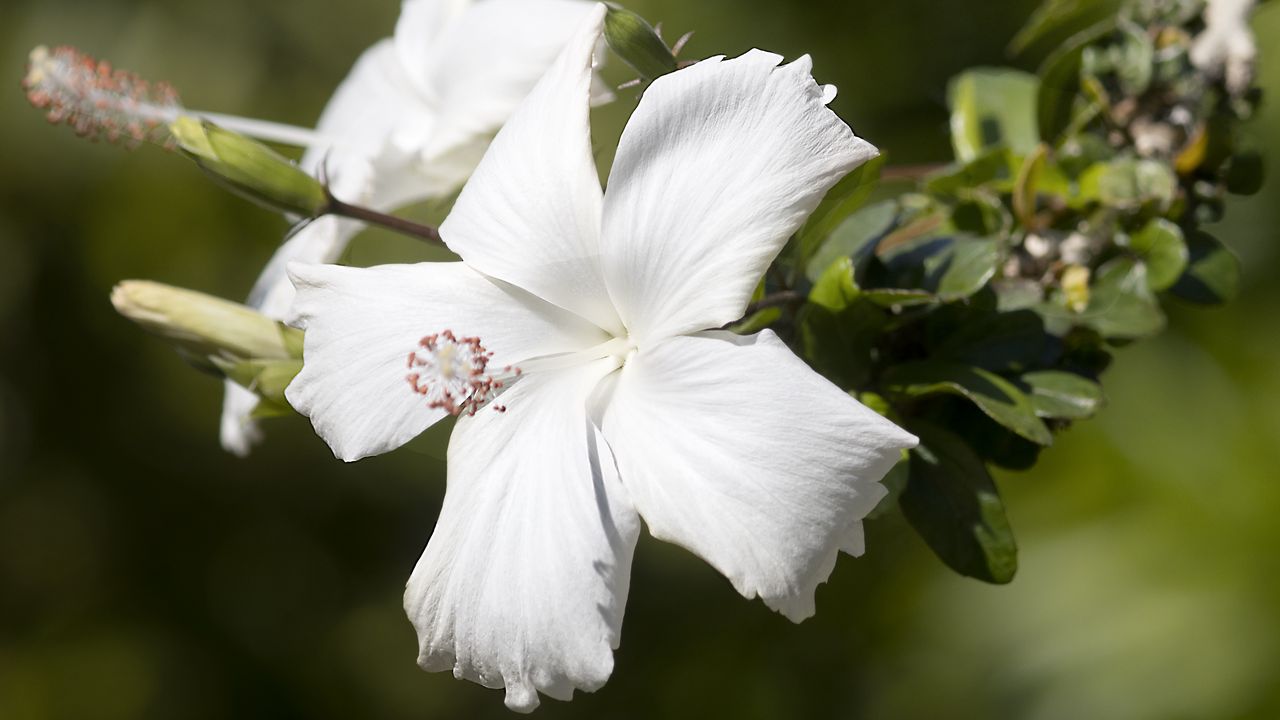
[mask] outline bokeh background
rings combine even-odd
[[[220,384],[191,371],[168,347],[115,316],[107,297],[121,278],[149,278],[241,298],[285,229],[284,221],[215,189],[189,164],[157,150],[93,146],[43,122],[17,88],[28,49],[39,43],[69,43],[179,87],[190,106],[309,124],[360,50],[391,31],[399,7],[394,0],[319,3],[315,0],[5,0],[0,17],[0,200],[0,717],[6,720],[174,718],[506,718],[499,693],[416,669],[416,639],[400,608],[402,586],[431,531],[443,496],[443,464],[422,446],[353,465],[339,464],[299,418],[270,423],[268,443],[246,462],[221,453],[216,440]],[[1099,418],[1064,433],[1034,471],[998,477],[1021,545],[1022,571],[1010,587],[991,588],[946,572],[894,512],[869,524],[869,555],[842,561],[818,595],[818,616],[798,626],[739,596],[711,568],[680,549],[642,539],[614,678],[601,692],[541,708],[545,718],[737,717],[742,718],[1280,718],[1280,445],[1280,181],[1258,196],[1233,202],[1217,231],[1244,259],[1244,293],[1225,310],[1173,307],[1167,334],[1123,351],[1106,378],[1111,403]],[[1036,0],[859,0],[633,0],[630,6],[674,33],[697,30],[689,55],[735,54],[754,46],[815,56],[818,78],[841,86],[835,110],[900,164],[949,159],[944,93],[947,77],[971,65],[1008,63],[1003,49]],[[1280,92],[1280,6],[1258,12],[1262,85]],[[1252,142],[1280,164],[1280,109],[1269,103],[1248,129]],[[355,262],[414,256],[413,244],[376,233],[358,241]],[[624,100],[599,112],[597,140],[606,159],[631,105]]]

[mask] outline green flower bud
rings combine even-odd
[[[243,305],[197,292],[153,282],[132,280],[119,283],[113,291],[110,299],[118,312],[147,330],[167,340],[196,367],[218,374],[230,375],[225,366],[250,361],[296,361],[301,357],[302,333]]]
[[[330,199],[321,183],[303,171],[293,162],[266,146],[247,137],[191,116],[182,116],[168,126],[179,148],[217,182],[233,192],[268,209],[309,218],[317,217],[325,213]]]
[[[640,16],[614,3],[607,3],[604,36],[611,49],[646,81],[651,81],[662,75],[675,71],[677,67],[675,56],[653,27]]]

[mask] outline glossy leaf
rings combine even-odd
[[[1007,148],[999,147],[984,151],[972,160],[965,162],[958,162],[928,175],[924,182],[924,189],[928,192],[937,195],[959,195],[967,193],[977,186],[999,181],[1011,186],[1016,175],[1019,162]]]
[[[932,355],[938,358],[975,366],[994,371],[1018,370],[1036,364],[1044,353],[1046,338],[1043,322],[1038,313],[1024,309],[1008,312],[972,313],[952,320],[941,315],[935,325],[942,327],[934,332],[937,339],[932,348]]]
[[[925,261],[924,266],[928,277],[926,284],[941,300],[947,301],[965,298],[977,292],[995,275],[1001,258],[1000,247],[993,239],[956,237],[952,239],[949,250],[931,257]]]
[[[1012,69],[978,68],[961,74],[952,80],[948,90],[953,148],[958,161],[970,162],[992,147],[1003,146],[1020,155],[1031,152],[1040,141],[1036,118],[1036,101],[1040,81],[1033,75]]]
[[[1150,289],[1145,266],[1131,258],[1117,258],[1103,266],[1097,274],[1092,290],[1088,307],[1081,315],[1082,323],[1094,329],[1107,339],[1136,339],[1150,336],[1160,331],[1165,326],[1165,317]]]
[[[987,582],[1002,584],[1011,581],[1017,570],[1017,547],[996,487],[984,464],[962,440],[946,430],[920,423],[909,428],[921,438],[921,445],[910,453],[906,486],[899,496],[899,503],[906,519],[939,558],[958,573]]]
[[[1188,263],[1188,252],[1182,230],[1175,224],[1162,218],[1155,218],[1139,231],[1127,237],[1127,245],[1140,256],[1146,268],[1148,286],[1154,291],[1161,291],[1171,286],[1179,279]]]
[[[1238,291],[1240,271],[1239,260],[1232,251],[1211,235],[1200,231],[1193,231],[1187,235],[1188,265],[1183,274],[1171,289],[1173,294],[1187,301],[1209,305],[1222,304],[1234,298]]]
[[[1009,380],[983,369],[952,363],[925,361],[891,368],[884,376],[884,383],[894,393],[908,398],[921,397],[942,393],[960,395],[970,400],[989,417],[1020,436],[1041,445],[1051,445],[1052,434],[1037,415],[1030,399]]]
[[[1231,158],[1226,177],[1227,191],[1237,195],[1254,195],[1262,188],[1265,172],[1265,167],[1261,155],[1256,152],[1247,151],[1238,153]]]
[[[1081,194],[1094,197],[1103,204],[1120,209],[1136,209],[1148,203],[1154,203],[1161,207],[1168,207],[1172,202],[1177,189],[1177,181],[1170,167],[1158,161],[1122,158],[1103,164],[1097,164],[1084,171],[1079,181]]]
[[[1039,417],[1077,420],[1091,417],[1106,403],[1101,386],[1097,383],[1073,373],[1051,370],[1027,373],[1021,376],[1021,381],[1030,388],[1030,399]]]
[[[1116,16],[1122,4],[1122,0],[1046,0],[1032,15],[1010,43],[1010,52],[1019,53],[1042,39],[1073,35],[1088,28],[1096,23]]]
[[[804,357],[824,375],[846,389],[865,384],[871,365],[871,352],[887,321],[886,312],[863,296],[854,278],[854,267],[851,258],[843,257],[837,259],[815,284],[798,319],[798,336]]]
[[[1115,18],[1107,18],[1071,37],[1042,63],[1038,71],[1041,81],[1037,99],[1037,117],[1040,137],[1053,145],[1071,122],[1075,106],[1080,93],[1080,73],[1084,51],[1090,44],[1115,29]]]
[[[881,237],[891,229],[898,215],[898,205],[896,201],[888,200],[860,208],[844,219],[812,255],[805,273],[813,281],[817,281],[832,263],[840,257],[852,257],[856,259],[870,249],[871,243]]]
[[[877,185],[885,156],[880,155],[862,164],[847,175],[830,190],[797,234],[802,259],[813,258],[825,240],[864,204]],[[829,260],[818,268],[817,275],[837,256],[829,255]]]

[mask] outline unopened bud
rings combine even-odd
[[[222,374],[226,372],[220,364],[237,363],[249,360],[290,361],[301,357],[302,332],[286,326],[246,306],[194,291],[148,281],[133,280],[120,283],[112,290],[111,301],[118,312],[147,330],[169,341],[198,368]]]
[[[311,218],[324,214],[329,203],[328,195],[320,182],[299,168],[295,163],[263,144],[237,133],[192,116],[182,116],[168,126],[180,149],[217,182],[237,194],[271,210]]]
[[[604,29],[604,36],[611,49],[646,81],[651,81],[665,74],[675,71],[678,67],[675,55],[652,26],[639,15],[613,3],[608,3]]]
[[[1078,265],[1070,265],[1063,271],[1060,282],[1064,294],[1067,307],[1074,312],[1079,313],[1084,312],[1089,306],[1091,294],[1089,285],[1091,274],[1089,268]]]

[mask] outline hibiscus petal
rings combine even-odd
[[[426,94],[430,87],[430,73],[435,57],[435,49],[439,39],[447,33],[450,25],[474,4],[472,0],[404,0],[396,26],[394,40],[398,61],[419,92]]]
[[[764,270],[836,181],[878,152],[858,137],[824,104],[833,95],[816,84],[810,74],[811,62],[807,56],[779,68],[780,56],[753,50],[735,60],[710,59],[658,79],[648,89],[622,135],[605,198],[602,240],[603,263],[609,291],[632,336],[641,342],[719,326],[740,318]]]
[[[262,434],[257,422],[251,417],[260,400],[257,395],[231,380],[225,380],[224,385],[224,403],[220,426],[220,439],[222,447],[227,451],[239,457],[246,457],[253,446],[261,440]]]
[[[593,11],[594,4],[580,0],[484,0],[473,5],[460,15],[432,50],[426,77],[429,94],[439,113],[438,137],[429,149],[454,142],[453,138],[491,136],[507,121]]]
[[[806,366],[768,330],[749,338],[718,332],[672,338],[634,354],[609,388],[602,388],[603,431],[615,455],[623,482],[653,535],[690,549],[721,571],[746,598],[760,596],[767,605],[797,622],[813,614],[815,588],[830,576],[839,550],[861,551],[861,520],[886,493],[880,481],[915,438],[859,403]]]
[[[595,4],[589,17],[539,83],[499,133],[440,230],[447,245],[478,271],[511,283],[583,317],[612,332],[622,330],[604,287],[599,264],[601,190],[591,151],[588,119],[592,54],[602,30],[604,6]]]
[[[515,365],[531,357],[575,351],[601,343],[605,338],[597,328],[514,287],[483,277],[460,263],[425,263],[359,268],[319,265],[292,265],[289,271],[299,292],[294,307],[297,324],[305,328],[304,367],[285,393],[291,405],[311,419],[317,433],[329,444],[336,456],[348,462],[397,448],[446,415],[443,410],[430,408],[408,383],[407,359],[423,337],[450,329],[457,337],[477,337],[492,354],[491,368]]]
[[[586,412],[586,398],[601,377],[617,364],[604,360],[555,373],[526,376],[499,398],[505,413],[488,408],[459,420],[449,447],[447,492],[437,527],[409,582],[405,597],[406,609],[419,634],[421,667],[431,671],[453,669],[455,675],[493,688],[506,687],[506,705],[527,713],[539,704],[538,692],[567,701],[576,689],[592,691],[603,685],[613,669],[612,650],[618,647],[633,550],[639,532],[639,521],[617,478],[612,456]]]

